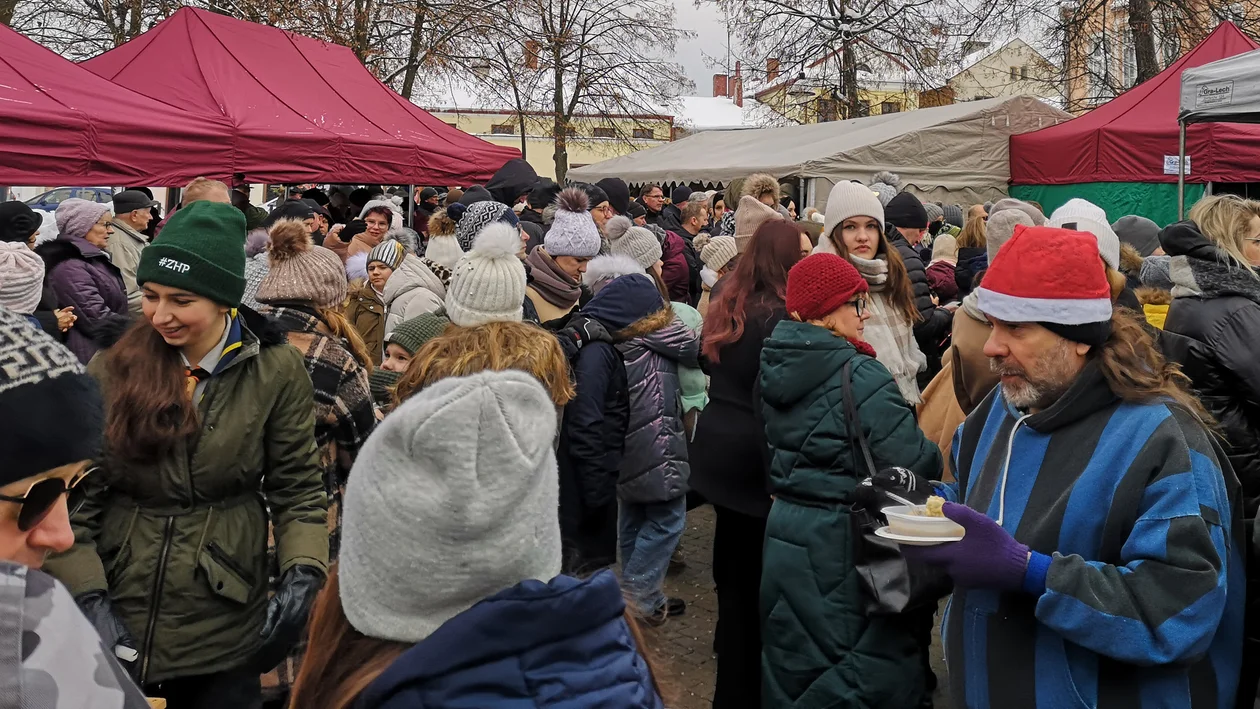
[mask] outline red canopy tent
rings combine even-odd
[[[231,125],[216,114],[200,114],[174,108],[109,82],[0,24],[0,130],[0,183],[12,185],[85,184],[112,185],[181,185],[199,175],[226,179],[232,174],[231,155],[221,148]]]
[[[1177,171],[1165,171],[1165,156],[1178,156],[1180,84],[1182,70],[1256,49],[1258,45],[1231,23],[1223,23],[1198,45],[1155,77],[1082,116],[1059,125],[1010,137],[1011,194],[1041,201],[1048,211],[1065,201],[1062,196],[1080,196],[1102,205],[1113,219],[1132,213],[1143,214],[1160,222],[1175,220]],[[1194,125],[1188,128],[1186,149],[1191,160],[1187,182],[1260,182],[1260,125],[1213,123]],[[1060,185],[1071,185],[1069,189],[1051,189]]]
[[[390,91],[359,64],[357,75],[344,66],[349,50],[262,25],[242,21],[187,6],[142,35],[83,64],[93,72],[116,83],[177,107],[226,116],[235,128],[230,144],[236,170],[251,181],[293,183],[312,181],[361,182],[392,184],[463,184],[487,180],[497,168],[520,152],[481,141],[433,119],[440,131],[404,109]]]

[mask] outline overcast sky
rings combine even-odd
[[[694,95],[710,97],[712,89],[712,75],[721,71],[706,64],[705,55],[715,59],[726,55],[726,28],[717,9],[709,4],[697,9],[692,0],[673,0],[677,13],[677,27],[697,33],[696,38],[682,43],[677,47],[676,61],[681,64],[687,75],[696,85]]]

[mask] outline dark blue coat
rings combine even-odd
[[[562,574],[548,583],[528,580],[486,599],[442,625],[436,632],[403,654],[361,694],[356,709],[662,709],[662,702],[626,623],[621,589],[611,571],[602,571],[584,582]]]

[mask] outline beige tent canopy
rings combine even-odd
[[[765,172],[780,178],[821,178],[831,183],[847,180],[869,181],[873,173],[887,169],[900,175],[903,185],[915,193],[935,199],[971,202],[1005,195],[1009,178],[1009,136],[1037,130],[1071,119],[1071,115],[1030,96],[991,99],[842,121],[777,128],[705,131],[671,143],[568,171],[568,179],[593,182],[606,177],[619,177],[630,183],[655,182],[682,182],[721,183],[756,172]],[[826,198],[827,185],[817,185],[817,199],[805,201],[814,204]]]

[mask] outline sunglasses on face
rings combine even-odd
[[[68,481],[58,478],[49,478],[33,483],[22,497],[0,495],[0,501],[22,505],[17,521],[19,530],[25,532],[29,531],[42,522],[55,505],[62,494],[67,494],[67,506],[70,515],[77,512],[85,500],[85,491],[80,483],[98,468],[89,468]]]

